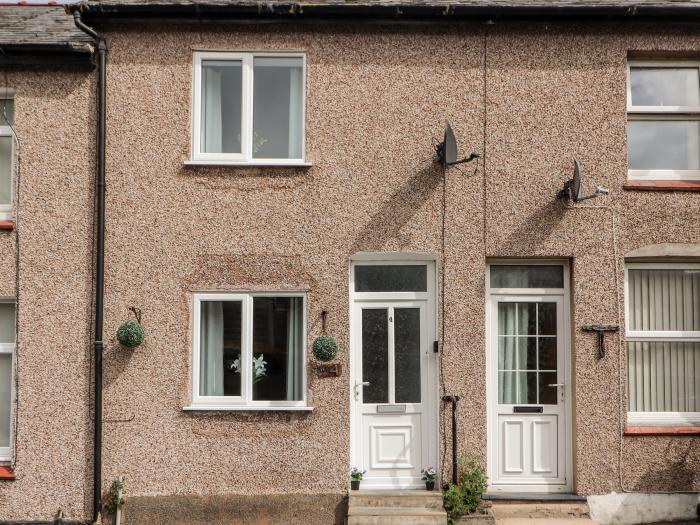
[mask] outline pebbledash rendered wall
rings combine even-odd
[[[19,174],[19,216],[16,230],[0,231],[0,297],[13,298],[19,283],[18,334],[16,357],[16,415],[13,436],[15,481],[0,480],[0,520],[46,520],[57,516],[60,510],[69,519],[86,519],[91,515],[92,457],[91,379],[92,231],[94,171],[95,85],[93,71],[43,68],[31,70],[0,70],[0,85],[15,89],[16,131],[20,146],[15,148],[15,183]],[[19,280],[16,272],[19,234]]]
[[[480,162],[447,172],[445,339],[442,357],[446,392],[459,395],[459,450],[486,453],[485,266],[490,257],[564,258],[572,262],[573,450],[575,492],[585,495],[629,491],[700,490],[700,447],[693,437],[619,437],[626,400],[619,398],[626,365],[618,336],[607,335],[607,358],[596,361],[596,337],[579,329],[588,323],[622,323],[624,254],[645,245],[665,242],[700,243],[700,195],[692,192],[626,192],[626,65],[629,52],[699,56],[700,36],[694,28],[669,29],[660,26],[523,24],[496,25],[389,26],[311,25],[102,26],[110,47],[108,63],[104,486],[119,474],[126,477],[127,519],[130,523],[198,522],[228,523],[236,513],[272,522],[286,499],[296,501],[306,523],[328,523],[346,489],[349,464],[349,267],[351,255],[364,251],[441,253],[442,171],[433,163],[433,143],[449,118],[464,151],[481,151]],[[22,150],[23,205],[21,226],[19,411],[16,482],[0,482],[0,518],[45,518],[60,508],[72,519],[88,517],[91,485],[90,385],[91,224],[93,174],[94,74],[51,76],[14,75]],[[182,411],[190,403],[192,291],[281,290],[309,289],[307,343],[321,332],[320,311],[329,310],[328,331],[340,341],[343,373],[340,378],[317,378],[308,362],[309,413],[215,413]],[[185,167],[190,152],[192,56],[195,49],[240,50],[301,50],[307,52],[306,145],[310,169]],[[607,185],[612,195],[570,206],[555,201],[554,193],[571,174],[574,157],[583,163],[587,183]],[[147,342],[134,352],[120,349],[113,335],[131,306],[142,308]],[[3,262],[13,268],[13,234],[0,234]],[[13,278],[2,277],[2,293],[12,295]],[[450,456],[440,453],[442,469],[447,473]],[[445,412],[440,431],[450,429]]]
[[[606,335],[608,355],[596,361],[596,337],[579,329],[588,323],[623,323],[624,254],[643,245],[666,242],[700,243],[700,196],[696,193],[626,191],[626,66],[629,53],[677,52],[681,56],[698,56],[700,40],[696,30],[624,25],[539,24],[421,27],[326,25],[288,26],[103,26],[110,41],[109,69],[106,324],[109,334],[127,317],[130,304],[142,308],[148,340],[143,348],[126,353],[113,341],[107,345],[105,367],[105,480],[123,473],[131,496],[194,495],[339,494],[346,490],[349,463],[348,286],[350,257],[360,251],[441,252],[442,175],[433,161],[433,144],[446,117],[452,122],[462,149],[482,152],[481,162],[450,170],[447,176],[446,255],[446,332],[443,355],[446,391],[459,396],[459,450],[486,453],[485,328],[485,263],[491,257],[554,257],[572,260],[573,447],[575,491],[580,494],[638,491],[700,490],[700,445],[690,437],[621,437],[620,416],[626,405],[619,388],[626,364],[617,335]],[[307,343],[320,333],[320,311],[330,311],[328,329],[341,343],[342,378],[317,378],[309,365],[308,397],[312,413],[214,413],[182,411],[190,399],[192,290],[310,290]],[[192,54],[194,50],[301,50],[307,52],[307,157],[314,165],[307,169],[186,167],[190,151]],[[607,185],[612,195],[570,206],[555,201],[554,192],[571,175],[574,158],[583,162],[587,184]],[[441,454],[443,471],[448,472],[449,457]]]

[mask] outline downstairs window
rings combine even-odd
[[[627,334],[628,394],[629,406],[628,423],[633,424],[700,424],[700,264],[669,264],[637,263],[627,265],[626,295],[627,299]]]
[[[195,294],[194,301],[193,368],[193,408],[273,407],[305,406],[305,299],[303,295],[267,294],[218,294]]]

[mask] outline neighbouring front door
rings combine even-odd
[[[436,398],[434,377],[436,357],[433,350],[435,320],[432,293],[432,268],[425,264],[383,264],[354,266],[352,317],[352,368],[353,438],[352,457],[353,465],[366,471],[362,488],[422,488],[421,469],[428,466],[436,466],[436,441],[437,429],[435,412]]]
[[[505,492],[564,492],[570,490],[570,481],[567,475],[567,456],[569,449],[567,434],[568,415],[567,406],[567,377],[568,355],[565,335],[567,319],[565,305],[564,266],[511,266],[491,267],[489,360],[490,420],[489,437],[490,459],[490,490]]]

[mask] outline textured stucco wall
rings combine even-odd
[[[133,494],[279,493],[303,478],[302,491],[335,493],[344,490],[349,457],[348,358],[348,258],[357,251],[440,252],[441,175],[432,163],[432,138],[440,136],[442,120],[450,118],[463,149],[483,151],[482,162],[449,171],[447,184],[445,389],[460,396],[460,448],[485,453],[484,267],[487,257],[559,257],[572,259],[572,349],[575,365],[575,483],[578,493],[603,493],[620,489],[619,386],[619,339],[608,335],[608,358],[595,361],[595,337],[578,330],[582,324],[620,322],[624,252],[653,242],[698,242],[700,235],[697,194],[624,192],[626,173],[625,65],[629,50],[692,50],[700,48],[700,38],[690,29],[534,25],[490,27],[485,41],[483,26],[417,28],[331,26],[306,28],[150,28],[141,32],[111,26],[108,174],[109,180],[107,250],[107,330],[115,330],[131,304],[142,307],[149,338],[145,347],[127,355],[113,343],[107,347],[106,473],[125,475]],[[310,289],[308,338],[319,335],[321,309],[330,311],[329,330],[341,341],[342,378],[309,378],[310,414],[211,414],[182,412],[189,401],[190,353],[190,290]],[[307,153],[314,166],[308,170],[184,167],[189,152],[192,49],[305,50],[308,54]],[[700,468],[700,451],[694,438],[626,438],[621,456],[623,488],[639,490],[700,489],[700,480],[691,475],[679,484],[675,468],[681,458],[689,472]],[[584,163],[587,184],[605,184],[613,195],[570,207],[554,202],[553,193],[571,173],[574,157]]]
[[[15,297],[17,232],[19,236],[19,327],[16,365],[17,379],[17,418],[14,467],[17,478],[13,481],[0,481],[0,519],[43,520],[56,516],[60,508],[67,519],[82,520],[90,515],[91,458],[90,357],[92,197],[94,145],[94,75],[89,72],[46,70],[0,72],[1,83],[15,89],[16,129],[19,140],[20,206],[18,231],[0,232],[0,258],[3,268],[0,278],[0,297]]]
[[[559,257],[572,259],[575,453],[575,491],[588,494],[630,490],[700,490],[698,438],[625,438],[620,466],[620,348],[617,336],[607,336],[608,357],[595,361],[595,336],[579,331],[582,324],[620,322],[624,252],[655,242],[700,242],[699,194],[623,192],[626,170],[625,66],[628,50],[700,50],[700,38],[693,29],[535,25],[512,27],[496,24],[484,40],[484,26],[415,28],[330,26],[278,27],[104,28],[110,40],[108,106],[104,485],[119,473],[126,477],[128,496],[288,493],[338,494],[344,491],[349,464],[348,273],[350,255],[362,251],[440,252],[442,174],[431,161],[444,118],[451,120],[463,151],[482,151],[481,162],[448,171],[446,194],[446,333],[443,360],[446,391],[460,395],[460,449],[486,453],[484,273],[488,257]],[[18,127],[23,140],[22,174],[29,203],[23,206],[20,333],[21,394],[17,481],[0,485],[0,518],[44,517],[61,506],[73,518],[84,513],[90,497],[89,343],[92,128],[92,75],[11,75],[18,94]],[[319,379],[309,372],[308,393],[312,413],[184,413],[190,397],[191,291],[309,289],[308,342],[320,333],[320,311],[329,310],[328,330],[341,342],[342,377]],[[307,148],[311,169],[184,167],[189,154],[192,49],[303,50],[308,53]],[[606,184],[612,195],[569,207],[554,202],[554,191],[570,176],[574,157],[583,162],[587,185]],[[132,305],[142,309],[147,338],[145,346],[129,353],[119,348],[113,335]],[[13,261],[12,235],[0,234],[3,261]],[[14,278],[0,277],[0,292],[11,294]]]

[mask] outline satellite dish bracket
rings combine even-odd
[[[576,160],[574,160],[574,176],[565,182],[563,187],[558,190],[556,194],[557,199],[569,199],[575,202],[579,202],[594,198],[601,194],[609,194],[609,190],[602,186],[597,186],[595,192],[589,195],[583,195],[581,192],[582,182],[581,171],[582,171],[580,163]]]
[[[444,167],[447,167],[469,162],[480,157],[480,154],[476,152],[472,152],[469,156],[459,159],[456,158],[457,152],[457,146],[455,137],[451,127],[448,121],[445,121],[444,129],[445,129],[443,141],[435,146],[438,160]]]

